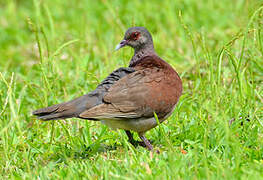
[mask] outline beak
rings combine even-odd
[[[116,47],[115,49],[116,51],[125,46],[126,46],[128,41],[126,40],[122,40]]]

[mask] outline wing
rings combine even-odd
[[[90,109],[80,114],[81,119],[82,118],[109,119],[117,119],[134,118],[138,118],[144,116],[153,116],[153,110],[147,103],[150,96],[151,98],[152,90],[151,85],[153,81],[160,82],[163,76],[164,78],[164,74],[156,69],[150,69],[146,68],[146,69],[136,71],[124,77],[115,83],[109,90],[105,95],[103,99],[104,103]]]

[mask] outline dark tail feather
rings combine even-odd
[[[63,104],[59,104],[51,106],[46,108],[42,108],[37,110],[32,113],[33,115],[38,116],[39,119],[44,120],[51,120],[62,119],[69,118],[71,113],[69,108],[67,111],[65,107],[66,103],[61,103]]]
[[[36,115],[39,119],[47,121],[45,120],[67,119],[66,118],[74,117],[76,113],[75,110],[75,108],[69,103],[61,103],[63,104],[59,104],[51,106],[46,108],[42,108],[37,110],[33,112],[33,115]]]
[[[99,104],[98,98],[96,96],[90,97],[89,95],[85,95],[71,101],[59,104],[54,105],[49,107],[39,109],[34,111],[32,114],[36,116],[40,119],[45,121],[50,120],[63,119],[75,117],[78,117],[79,114],[84,111],[98,104]]]

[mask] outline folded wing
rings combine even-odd
[[[114,84],[105,95],[103,99],[104,103],[90,109],[80,114],[81,119],[82,118],[107,119],[117,120],[120,119],[122,120],[126,118],[128,119],[133,118],[139,118],[143,116],[152,115],[154,111],[146,104],[150,96],[151,98],[151,89],[150,85],[152,81],[159,80],[162,76],[161,74],[156,72],[154,73],[150,72],[149,69],[144,69],[132,73],[126,76]]]

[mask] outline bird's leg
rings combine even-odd
[[[133,145],[135,146],[136,142],[133,137],[132,133],[128,130],[125,131],[128,137],[128,141]]]
[[[145,134],[139,134],[139,136],[144,143],[148,150],[151,150],[149,151],[153,150],[153,147],[149,141],[144,135]]]
[[[132,133],[128,130],[125,131],[128,137],[128,141],[134,146],[135,146],[135,147],[139,145],[143,147],[146,147],[144,142],[134,140]]]

